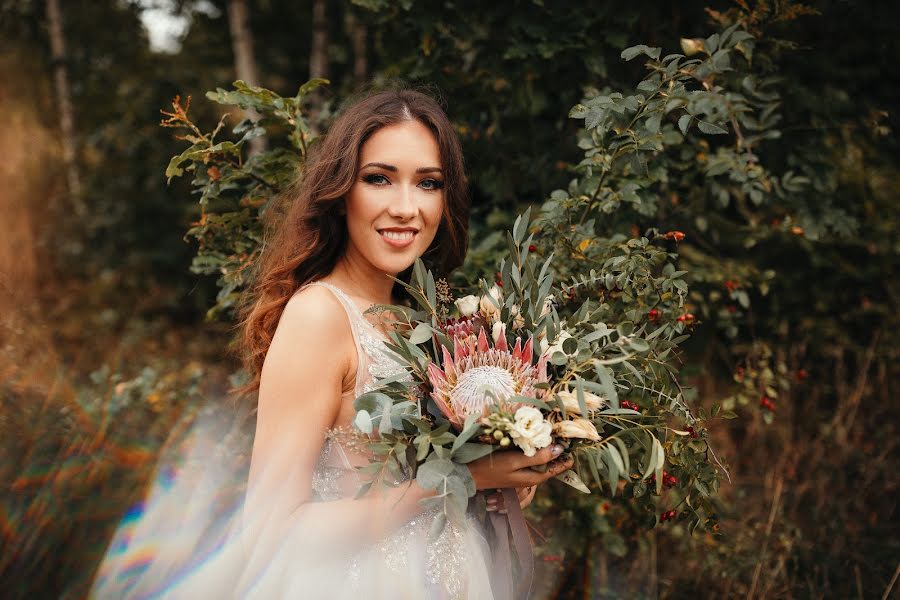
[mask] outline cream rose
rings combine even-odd
[[[469,295],[455,300],[454,302],[461,315],[466,317],[471,316],[479,309],[479,298],[473,295]]]
[[[577,397],[577,393],[567,390],[561,390],[556,394],[560,398],[567,413],[574,414],[581,414],[581,412]],[[586,391],[584,393],[584,399],[587,410],[590,411],[598,410],[606,405],[606,401],[601,397]]]
[[[553,428],[553,432],[564,438],[580,438],[598,442],[601,438],[596,428],[592,422],[583,418],[577,418],[575,419],[562,421],[554,424]]]
[[[544,419],[542,413],[537,408],[530,406],[522,406],[515,412],[513,424],[509,432],[510,436],[515,444],[529,457],[534,456],[537,450],[549,446],[552,441],[552,425]]]

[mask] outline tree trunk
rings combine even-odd
[[[254,53],[252,31],[249,25],[249,16],[246,0],[229,0],[228,7],[229,26],[232,43],[236,77],[249,85],[259,86],[258,71]],[[257,154],[265,150],[267,145],[265,137],[258,137],[249,141],[250,155]],[[260,116],[254,109],[246,109],[245,116],[255,122],[259,120]]]
[[[63,34],[62,19],[58,0],[46,0],[46,8],[54,73],[55,88],[60,119],[61,138],[64,162],[66,170],[68,189],[73,209],[78,217],[84,217],[87,211],[82,195],[80,174],[76,160],[76,144],[72,103],[65,62],[66,56],[65,38]]]
[[[352,10],[347,12],[346,26],[351,40],[354,60],[353,65],[353,72],[354,82],[357,87],[362,87],[366,82],[368,78],[367,43],[367,31],[365,26],[356,16]]]
[[[327,0],[313,0],[312,29],[312,39],[309,66],[310,78],[328,78],[328,37]],[[309,113],[311,129],[318,131],[318,114],[324,99],[320,88],[314,91],[310,96],[310,108]]]

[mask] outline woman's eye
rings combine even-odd
[[[363,177],[363,181],[370,184],[379,185],[384,185],[388,183],[388,181],[386,177],[380,174],[368,174]]]
[[[427,190],[437,190],[443,188],[444,182],[439,180],[433,179],[427,179],[420,182],[419,186]]]

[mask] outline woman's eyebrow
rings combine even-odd
[[[398,172],[398,167],[384,163],[376,162],[371,162],[364,165],[361,169],[372,167],[379,168],[392,172]],[[423,173],[442,172],[441,167],[420,167],[414,172],[419,173]]]

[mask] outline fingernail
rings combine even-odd
[[[498,514],[503,514],[503,515],[507,514],[507,510],[506,509],[502,509],[498,511],[500,513]]]
[[[554,445],[552,448],[551,452],[554,457],[559,456],[563,451],[563,449],[561,445]]]
[[[496,505],[489,505],[486,510],[489,512],[493,512],[497,510],[497,509]]]

